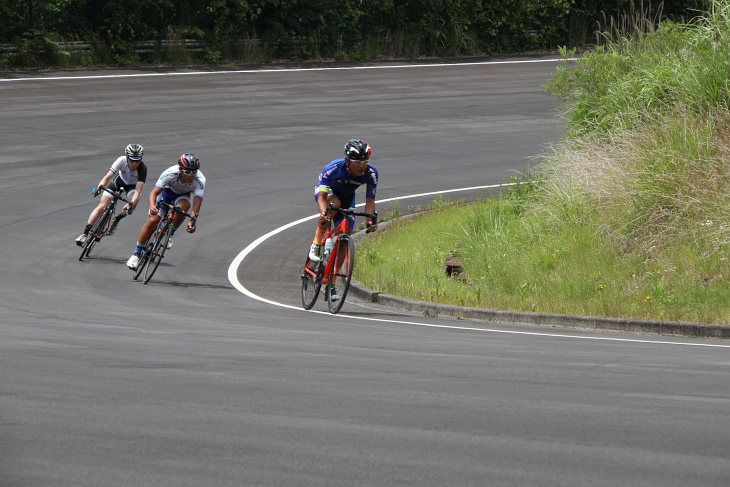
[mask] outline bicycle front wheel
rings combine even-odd
[[[87,236],[87,238],[82,250],[79,260],[80,262],[85,256],[89,256],[96,243],[101,240],[105,230],[106,225],[110,218],[110,214],[108,211],[104,211],[99,217],[93,225]]]
[[[344,234],[340,238],[337,247],[333,252],[330,259],[337,257],[338,261],[332,266],[329,276],[329,283],[326,295],[330,313],[338,313],[343,305],[348,292],[352,276],[354,261],[354,243],[348,235]],[[338,300],[333,300],[331,294],[331,286],[336,285],[338,292]]]
[[[164,255],[172,230],[172,226],[166,225],[158,235],[152,250],[149,256],[149,261],[146,268],[143,283],[147,284],[157,269]]]
[[[317,299],[321,286],[322,263],[313,262],[308,257],[301,276],[302,282],[302,303],[305,310],[311,309]]]
[[[149,260],[152,250],[153,242],[148,242],[144,247],[140,255],[140,256],[137,268],[134,270],[133,279],[137,280],[142,273]]]

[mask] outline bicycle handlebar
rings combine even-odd
[[[164,201],[157,202],[161,205],[165,206],[171,211],[178,213],[180,213],[190,218],[193,222],[194,227],[197,220],[198,215],[194,216],[182,210],[181,210],[179,206],[172,205]]]
[[[372,225],[377,225],[377,211],[372,214],[362,212],[358,212],[351,208],[346,209],[334,207],[332,203],[329,203],[325,215],[327,218],[332,211],[339,212],[348,215],[357,216],[361,216],[372,219]]]
[[[127,203],[131,204],[131,202],[121,195],[123,190],[121,190],[113,191],[103,186],[99,186],[99,190],[100,189],[109,193],[113,196]],[[101,192],[97,192],[94,196],[95,198],[97,194]]]

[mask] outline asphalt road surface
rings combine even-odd
[[[348,137],[364,138],[373,145],[372,163],[380,170],[379,199],[500,183],[535,161],[530,159],[559,138],[556,104],[541,89],[558,65],[539,57],[498,61],[532,61],[430,66],[394,62],[375,65],[273,65],[232,72],[185,70],[104,70],[80,72],[0,73],[0,241],[2,272],[0,299],[0,486],[242,486],[446,486],[728,486],[730,475],[730,343],[721,341],[581,332],[422,317],[348,299],[340,315],[330,316],[321,298],[311,313],[300,310],[299,270],[314,232],[314,220],[288,227],[250,247],[258,238],[317,212],[312,196],[316,177],[324,164],[339,156]],[[174,245],[148,286],[134,280],[124,264],[134,249],[146,202],[81,263],[75,241],[97,200],[89,193],[128,143],[142,143],[150,175],[143,191],[145,201],[158,175],[185,151],[199,155],[208,184],[196,234],[177,233]],[[402,201],[401,208],[429,203],[433,195]],[[485,193],[479,190],[450,195],[472,197]]]

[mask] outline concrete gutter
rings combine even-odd
[[[366,301],[386,306],[420,313],[427,317],[450,316],[459,319],[472,319],[504,324],[517,324],[629,333],[635,333],[702,338],[715,338],[730,339],[730,326],[685,322],[671,322],[617,318],[510,311],[454,306],[412,300],[371,290],[353,279],[348,293]],[[365,236],[363,231],[354,235],[356,242]]]

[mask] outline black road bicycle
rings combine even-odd
[[[108,236],[111,228],[116,206],[118,200],[132,204],[121,194],[124,194],[124,189],[113,191],[101,185],[100,189],[110,194],[112,198],[108,204],[104,208],[101,214],[93,225],[89,232],[78,261],[82,261],[85,256],[89,256],[96,243],[100,241],[104,236]],[[102,193],[99,191],[94,196]]]
[[[347,233],[347,219],[343,218],[338,225],[330,229],[325,237],[324,242],[331,241],[332,249],[323,249],[322,261],[318,262],[313,261],[308,257],[301,273],[302,287],[302,302],[304,309],[308,310],[312,308],[319,294],[322,285],[326,286],[325,296],[330,313],[338,313],[343,305],[349,289],[354,263],[354,241]],[[356,211],[352,209],[335,208],[331,203],[327,209],[327,216],[333,212],[338,212],[345,215],[362,216],[372,219],[373,224],[377,224],[377,212],[370,214]],[[339,293],[337,299],[332,299],[331,290],[336,281]]]
[[[143,284],[147,284],[154,274],[164,256],[168,242],[172,234],[172,225],[174,216],[179,213],[191,218],[194,226],[197,218],[185,212],[178,206],[174,206],[163,201],[159,201],[158,204],[168,209],[158,224],[156,229],[146,243],[141,252],[138,265],[134,272],[133,279],[137,280],[144,270]]]

